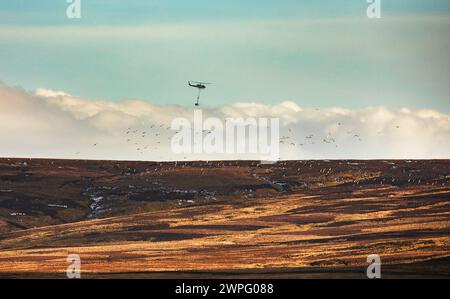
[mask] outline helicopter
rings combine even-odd
[[[206,89],[206,85],[213,84],[211,83],[200,82],[192,81],[188,81],[188,85],[191,87],[197,88],[198,90],[197,103],[196,101],[195,106],[199,106],[199,103],[201,90]]]

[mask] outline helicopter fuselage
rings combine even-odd
[[[205,85],[199,84],[194,85],[189,83],[189,86],[194,87],[200,89],[204,89],[207,87]]]

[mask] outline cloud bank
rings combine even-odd
[[[79,98],[61,91],[42,89],[30,92],[0,83],[0,157],[27,157],[87,159],[140,160],[162,161],[167,160],[180,160],[251,159],[252,157],[244,155],[173,154],[170,148],[170,140],[175,133],[168,128],[174,118],[183,117],[192,120],[194,107],[185,107],[174,105],[157,105],[138,100],[115,102]],[[385,107],[369,107],[362,109],[349,109],[336,107],[321,109],[301,107],[293,102],[287,101],[272,105],[253,103],[239,103],[203,110],[204,117],[216,117],[224,120],[230,117],[275,117],[280,118],[282,142],[280,146],[281,159],[450,159],[450,115],[431,110],[389,109]]]

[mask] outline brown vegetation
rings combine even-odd
[[[282,162],[272,165],[261,165],[257,162],[188,162],[166,163],[5,159],[0,159],[0,276],[65,276],[67,254],[80,254],[83,275],[131,277],[175,277],[245,275],[255,277],[312,277],[320,275],[345,278],[346,272],[364,276],[367,255],[376,254],[381,256],[383,264],[401,277],[407,275],[450,277],[450,206],[449,161],[300,161]]]

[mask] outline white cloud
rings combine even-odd
[[[167,129],[173,119],[178,117],[193,118],[193,107],[184,107],[172,105],[156,105],[139,100],[116,102],[84,99],[59,91],[39,89],[32,93],[0,84],[0,156],[15,157],[39,157],[138,160],[166,160],[183,159],[184,155],[173,155],[170,149],[170,138],[174,133]],[[325,109],[315,109],[303,108],[290,101],[272,105],[253,103],[239,103],[204,111],[204,118],[214,116],[224,120],[228,117],[279,117],[282,126],[280,135],[290,137],[281,147],[281,159],[288,159],[379,159],[398,158],[411,159],[415,158],[428,159],[435,158],[450,159],[450,115],[432,110],[419,110],[415,111],[405,108],[394,110],[383,107],[368,107],[364,109],[354,110],[337,107]],[[203,160],[249,158],[245,156],[188,156],[189,159],[205,159]],[[126,134],[128,127],[140,132]],[[141,137],[144,130],[147,134]],[[304,138],[312,134],[312,138]]]
[[[57,97],[61,96],[70,97],[71,95],[62,91],[57,91],[41,88],[40,88],[35,91],[35,95],[42,97],[52,98],[53,97]]]

